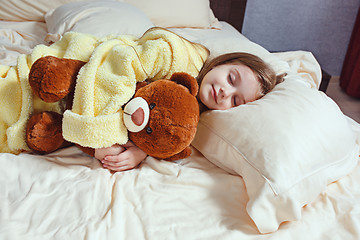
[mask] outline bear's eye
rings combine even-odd
[[[147,133],[150,134],[152,133],[152,128],[151,127],[147,127],[146,130]]]
[[[156,105],[155,103],[151,103],[149,106],[150,110],[154,109]]]

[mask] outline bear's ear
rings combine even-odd
[[[175,82],[188,88],[190,92],[193,96],[196,96],[198,92],[198,89],[199,87],[196,79],[190,75],[186,73],[182,72],[177,72],[179,73],[175,73],[171,76],[170,80]]]
[[[163,160],[170,161],[175,161],[177,160],[186,158],[190,156],[192,152],[191,148],[188,145],[186,148],[179,153],[172,156],[168,158],[167,158]]]
[[[136,92],[141,88],[149,84],[145,81],[142,82],[140,82],[136,83],[136,88],[135,92]]]

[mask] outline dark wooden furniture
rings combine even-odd
[[[344,90],[347,95],[357,98],[360,98],[360,7],[359,7],[357,15],[350,40],[345,58],[342,69],[340,77],[340,87]]]
[[[319,89],[319,90],[324,92],[325,94],[327,89],[327,88],[331,78],[331,75],[327,73],[327,72],[322,69],[322,78],[321,83]]]
[[[246,6],[247,0],[210,0],[210,5],[215,15],[219,20],[228,22],[229,23],[233,26],[240,32],[242,31],[243,20],[244,20]]]

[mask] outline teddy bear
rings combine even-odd
[[[171,160],[171,161],[188,157],[191,153],[190,144],[195,135],[199,117],[199,106],[196,97],[198,90],[198,85],[196,79],[187,73],[174,73],[170,79],[161,79],[150,83],[144,82],[137,83],[135,94],[122,109],[124,112],[123,121],[128,131],[128,139],[150,156],[158,159]],[[65,109],[71,109],[77,74],[86,63],[75,59],[68,59],[46,56],[39,59],[32,65],[29,75],[29,83],[34,94],[45,102],[51,102],[64,101]],[[63,114],[44,110],[31,116],[26,127],[26,142],[30,149],[38,153],[48,153],[72,144],[64,139],[62,132],[62,124]],[[75,144],[85,153],[94,156],[94,148]]]

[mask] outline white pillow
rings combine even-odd
[[[210,4],[209,0],[150,0],[125,0],[123,1],[132,4],[142,10],[151,20],[156,26],[163,27],[180,27],[203,28],[210,28],[217,24],[218,22],[210,8]]]
[[[111,1],[95,1],[93,2],[72,2],[51,10],[46,13],[45,18],[49,33],[47,38],[53,41],[58,40],[65,32],[72,31],[86,33],[102,37],[111,34],[128,34],[140,37],[146,30],[154,26],[150,20],[143,12],[132,5],[127,3]]]
[[[2,0],[0,6],[0,19],[10,21],[33,21],[44,22],[44,14],[51,9],[52,9],[69,2],[80,1],[82,0],[39,0],[33,1],[27,0],[29,1],[19,0]]]
[[[283,83],[279,84],[269,93],[259,100],[224,111],[214,110],[202,113],[196,136],[192,144],[210,161],[231,173],[241,175],[245,183],[249,199],[246,210],[262,234],[276,231],[282,222],[300,219],[302,207],[316,198],[326,187],[330,183],[348,174],[357,163],[359,152],[359,145],[356,134],[351,128],[348,119],[331,99],[321,92],[304,84],[303,82],[292,79],[286,79]]]
[[[225,22],[221,22],[221,29],[195,29],[171,28],[170,30],[183,37],[191,41],[200,43],[210,50],[209,60],[223,54],[235,52],[246,52],[258,56],[272,67],[277,74],[281,74],[285,72],[290,73],[291,69],[288,63],[290,56],[283,57],[281,54],[273,54],[263,47],[251,41],[239,32],[232,26]],[[307,58],[308,65],[311,65],[311,71],[315,71],[320,73],[314,75],[320,75],[321,70],[319,65],[314,57],[310,61],[310,57]],[[293,54],[295,59],[301,59],[298,54]],[[303,54],[311,54],[309,51]],[[309,71],[308,67],[304,70]]]
[[[209,0],[184,0],[180,1],[176,0],[126,0],[126,2],[133,4],[146,13],[157,26],[166,27],[176,27],[213,28],[220,28],[221,26],[210,8]],[[64,4],[71,2],[78,2],[83,0],[37,0],[34,5],[34,1],[14,0],[1,1],[0,8],[0,19],[10,21],[39,21],[43,22],[45,13]],[[124,2],[124,0],[113,0],[115,1]],[[96,1],[94,0],[86,0],[89,1]]]
[[[263,47],[251,41],[241,34],[238,35],[230,37],[206,38],[201,39],[198,41],[210,50],[210,58],[216,57],[223,54],[227,53],[238,52],[244,52],[252,54],[257,56],[270,65],[278,75],[279,74],[290,71],[289,66],[287,62],[280,59],[280,58],[273,54]]]

